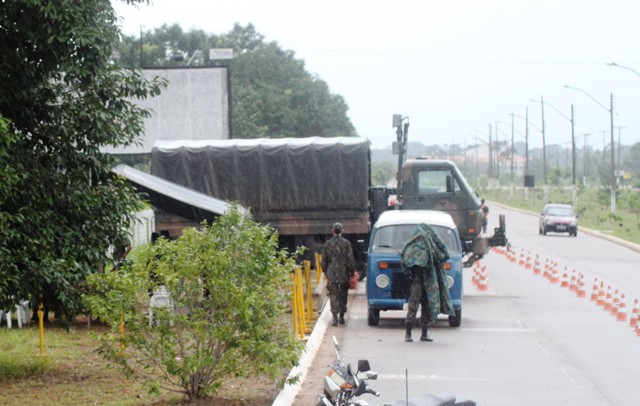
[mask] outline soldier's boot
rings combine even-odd
[[[427,334],[428,328],[427,326],[423,326],[422,329],[422,334],[420,338],[420,341],[432,342],[434,340]]]
[[[338,319],[337,314],[334,313],[333,315],[332,326],[337,326],[338,324]]]
[[[412,323],[406,323],[406,329],[405,342],[412,342],[413,340],[411,336],[412,328]]]
[[[345,324],[344,313],[342,312],[340,312],[339,317],[339,324],[343,325]]]

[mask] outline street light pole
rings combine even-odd
[[[550,107],[554,110],[566,120],[570,121],[571,125],[571,134],[572,156],[572,201],[575,208],[577,201],[576,174],[576,166],[575,143],[575,135],[574,131],[575,127],[574,116],[574,107],[572,103],[571,108],[571,118],[568,117],[555,107],[547,102],[540,101]],[[536,102],[538,100],[530,100]]]
[[[542,131],[543,155],[543,178],[544,186],[543,184],[544,194],[544,204],[548,203],[548,195],[547,172],[547,163],[546,148],[545,131],[544,108],[544,103],[543,96],[541,96],[541,102],[540,100],[541,105]]]
[[[616,213],[616,185],[615,172],[614,149],[614,124],[613,101],[613,95],[614,94],[610,93],[610,107],[608,108],[601,103],[584,90],[566,85],[563,86],[569,89],[576,90],[584,94],[601,107],[609,112],[610,118],[611,149],[611,190],[610,197],[611,195],[610,209],[611,213]]]
[[[572,103],[571,108],[571,133],[572,155],[572,185],[573,193],[572,195],[574,208],[576,207],[577,199],[576,176],[576,157],[575,134],[574,108]]]
[[[620,65],[614,62],[610,62],[612,63],[607,63],[608,66],[611,66],[620,68],[628,70],[640,77],[640,73],[633,69],[632,68]]]
[[[514,116],[512,112],[511,117],[511,169],[511,198],[513,198],[514,190]]]

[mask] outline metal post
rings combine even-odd
[[[574,130],[575,126],[574,117],[574,107],[572,103],[571,108],[571,133],[572,155],[572,190],[573,188],[572,200],[574,208],[576,208],[577,199],[576,178],[576,164],[575,137]]]
[[[613,102],[613,95],[611,92],[610,97],[610,107],[609,111],[610,115],[611,147],[611,205],[611,213],[616,213],[616,184],[615,171],[614,148],[614,125]]]
[[[548,203],[548,196],[547,173],[546,149],[545,131],[544,110],[544,101],[541,95],[541,101],[542,123],[542,132],[543,154],[543,178],[544,198],[543,200],[544,204]]]
[[[514,190],[514,116],[515,115],[511,114],[511,169],[511,198],[513,198]]]

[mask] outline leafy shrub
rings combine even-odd
[[[162,239],[138,253],[136,261],[125,270],[94,275],[88,280],[94,292],[86,297],[86,301],[95,316],[113,327],[109,334],[98,336],[100,354],[123,370],[126,375],[141,374],[147,381],[150,392],[158,392],[160,388],[185,394],[190,399],[198,399],[217,392],[223,377],[230,376],[266,375],[274,379],[282,378],[283,372],[296,364],[302,345],[294,336],[290,324],[284,316],[288,306],[291,280],[290,273],[295,267],[294,259],[285,251],[278,250],[277,236],[270,228],[262,226],[243,216],[235,208],[211,224],[198,229],[186,229],[182,237],[174,241]],[[172,298],[173,306],[153,308],[153,327],[145,314],[148,310],[149,292],[163,285]],[[127,332],[122,337],[118,329],[122,317]],[[124,345],[124,351],[120,347],[120,339]]]

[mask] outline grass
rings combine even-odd
[[[149,395],[141,380],[133,378],[128,379],[117,369],[107,363],[95,350],[98,344],[89,334],[108,332],[109,327],[93,322],[90,328],[82,317],[69,331],[56,325],[55,320],[45,325],[44,336],[44,356],[39,355],[40,339],[37,324],[23,329],[9,329],[0,326],[0,405],[152,405],[156,406],[179,404],[231,406],[266,406],[272,404],[279,391],[272,380],[258,377],[245,379],[228,377],[219,393],[202,401],[188,403],[182,395],[164,391],[159,395]],[[312,298],[315,310],[318,298],[315,294]],[[315,290],[315,277],[311,281]]]
[[[592,188],[586,188],[577,190],[577,203],[575,209],[579,216],[579,226],[602,232],[640,245],[640,191],[629,189],[618,191],[616,199],[616,214],[610,212],[610,194],[608,190]],[[529,191],[525,200],[522,188],[516,188],[512,195],[510,187],[503,188],[485,189],[478,192],[485,199],[509,206],[529,211],[537,215],[541,212],[544,204],[543,190]],[[548,199],[550,203],[559,203],[572,204],[572,190],[568,188],[550,188],[548,190]]]
[[[52,325],[45,327],[44,340],[45,355],[39,355],[40,341],[38,328],[33,326],[20,329],[0,328],[0,404],[5,405],[149,405],[202,404],[228,406],[260,406],[271,405],[279,391],[269,379],[255,378],[248,380],[233,378],[226,379],[222,390],[215,396],[198,403],[188,403],[180,394],[164,392],[159,395],[149,395],[140,380],[133,378],[128,379],[117,369],[109,365],[95,351],[96,343],[90,336],[90,332],[97,333],[109,331],[107,327],[95,324],[91,327],[80,324],[68,331]]]

